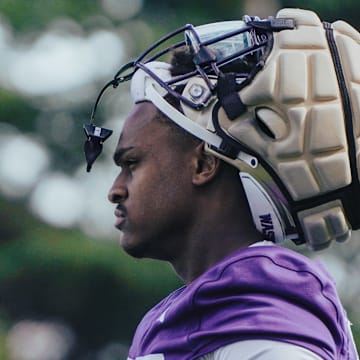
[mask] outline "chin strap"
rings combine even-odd
[[[286,232],[286,226],[282,217],[279,212],[279,211],[274,202],[265,189],[255,178],[248,173],[244,172],[240,172],[239,174],[248,202],[255,226],[259,232],[263,234],[264,239],[279,243],[292,238],[294,236],[288,236]]]

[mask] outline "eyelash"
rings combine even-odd
[[[123,166],[128,168],[131,169],[138,163],[138,160],[135,158],[127,158],[129,159],[124,159],[123,164]]]

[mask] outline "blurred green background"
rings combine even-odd
[[[198,24],[227,19],[239,19],[244,13],[263,16],[272,15],[281,7],[287,6],[313,9],[325,20],[346,19],[356,28],[360,29],[360,2],[351,0],[278,1],[274,0],[223,1],[137,0],[1,0],[0,5],[0,360],[102,360],[125,359],[135,326],[148,308],[181,284],[167,264],[148,260],[134,260],[123,254],[118,244],[119,235],[113,228],[113,206],[106,201],[106,193],[117,170],[112,167],[111,152],[129,106],[126,87],[107,93],[99,108],[98,121],[116,130],[90,175],[86,173],[82,150],[84,138],[82,124],[88,120],[97,92],[119,67],[159,37],[186,23]],[[344,246],[334,245],[328,250],[308,255],[324,261],[336,279],[343,302],[354,324],[353,331],[359,347],[360,343],[360,311],[357,305],[360,293],[358,270],[360,263],[359,234],[354,233],[352,242]]]

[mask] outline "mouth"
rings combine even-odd
[[[114,226],[118,229],[121,230],[125,221],[126,217],[126,211],[125,207],[119,204],[116,208],[114,212],[115,218],[116,218]]]

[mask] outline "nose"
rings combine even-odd
[[[112,203],[118,204],[119,203],[123,202],[128,196],[128,191],[126,185],[122,180],[122,176],[120,174],[115,180],[108,193],[108,200]]]

